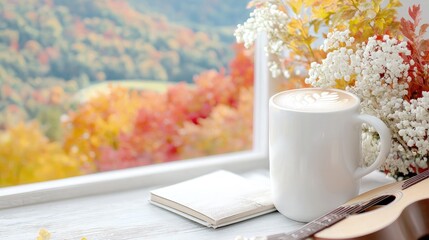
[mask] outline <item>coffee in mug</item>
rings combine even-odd
[[[272,192],[274,204],[280,213],[296,221],[308,222],[334,209],[357,195],[359,191],[360,179],[365,175],[377,169],[386,159],[390,149],[391,139],[390,131],[381,120],[373,116],[360,114],[360,99],[352,93],[336,89],[310,88],[305,88],[281,92],[271,97],[269,104],[269,151]],[[380,152],[376,160],[368,167],[361,167],[362,158],[361,143],[361,123],[367,123],[373,126],[380,135]]]
[[[280,107],[289,109],[297,111],[318,112],[326,112],[342,110],[352,107],[359,103],[359,101],[356,97],[344,92],[331,89],[325,89],[313,88],[311,89],[303,89],[281,93],[276,95],[273,99],[274,104]]]

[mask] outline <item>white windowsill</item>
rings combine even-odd
[[[162,239],[196,239],[217,240],[221,239],[232,240],[239,235],[249,237],[293,231],[304,224],[290,220],[276,212],[239,223],[217,229],[208,228],[152,205],[148,204],[149,191],[155,187],[149,187],[120,192],[78,198],[32,205],[0,210],[0,235],[10,240],[35,239],[40,229],[44,228],[51,232],[51,239],[74,239],[78,240],[85,236],[88,240],[104,239],[118,240],[129,239],[149,239],[153,240]],[[362,184],[362,191],[366,191],[391,181],[378,172],[374,172],[363,179]],[[243,176],[261,181],[268,180],[268,170],[262,169],[244,173]]]
[[[114,192],[173,183],[204,174],[219,169],[224,169],[240,173],[253,169],[264,168],[268,168],[268,163],[265,152],[247,151],[249,152],[240,152],[197,159],[193,159],[155,165],[134,168],[130,169],[99,173],[89,175],[31,184],[4,188],[0,189],[0,209],[8,208],[38,203],[105,193],[110,192]]]

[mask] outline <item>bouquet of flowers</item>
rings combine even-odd
[[[408,8],[409,19],[398,19],[397,8],[401,6],[400,0],[390,0],[382,5],[382,0],[369,1],[365,0],[258,0],[250,2],[250,6],[255,8],[246,22],[238,26],[235,34],[238,41],[249,47],[255,40],[258,32],[265,32],[268,38],[267,51],[271,55],[269,68],[273,78],[284,78],[290,87],[298,87],[307,86],[340,88],[352,92],[361,98],[361,112],[379,117],[387,124],[392,133],[392,147],[387,160],[381,170],[398,179],[411,176],[428,168],[429,148],[429,40],[424,37],[429,24],[421,24],[421,10],[419,4]],[[379,136],[371,126],[364,126],[363,133],[364,164],[370,164],[377,154],[379,145]],[[323,43],[317,44],[319,39],[323,39]]]

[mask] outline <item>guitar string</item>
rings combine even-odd
[[[267,236],[267,240],[276,240],[303,239],[311,236],[327,227],[328,227],[343,219],[349,215],[356,213],[360,213],[369,208],[389,198],[392,195],[384,195],[375,198],[369,201],[363,205],[357,204],[346,206],[341,206],[317,219],[303,226],[299,229],[290,233],[284,233]],[[324,225],[319,223],[323,220],[325,221],[330,219],[331,221]],[[336,215],[336,219],[329,218],[329,216],[335,216]],[[309,229],[313,230],[310,233]],[[303,231],[304,228],[307,232]],[[310,229],[315,228],[317,229]]]
[[[427,177],[428,175],[429,177],[429,170],[427,170],[423,172],[405,181],[404,183],[408,183],[406,184],[413,182],[418,181]]]
[[[283,233],[271,235],[267,236],[267,240],[290,240],[303,239],[311,236],[327,227],[328,227],[343,219],[349,215],[362,212],[375,205],[391,197],[391,195],[384,195],[372,199],[363,205],[358,204],[346,206],[341,206],[309,223],[303,226],[299,229],[290,233]],[[428,170],[405,181],[402,186],[402,190],[403,190],[429,177],[429,170]],[[324,225],[321,220],[328,221],[329,223]],[[335,219],[329,218],[329,216],[335,216]],[[308,231],[306,233],[304,229]]]
[[[411,186],[429,177],[429,170],[428,170],[407,180],[406,180],[402,186],[402,190]],[[387,199],[393,195],[384,195],[374,198],[364,205],[365,210],[366,209],[375,205],[376,204],[381,202]],[[392,190],[394,187],[394,186],[389,188]]]
[[[360,213],[374,206],[379,203],[380,203],[385,200],[392,196],[393,195],[384,195],[374,198],[366,203],[362,206],[362,211],[357,213]]]
[[[403,190],[414,185],[415,184],[429,177],[429,170],[426,171],[411,178],[407,180],[406,180],[402,186],[402,190]],[[389,198],[392,195],[382,195],[384,196],[377,197],[371,200],[367,203],[363,206],[364,210],[365,210]]]
[[[306,228],[314,226],[317,227],[323,226],[324,227],[327,225],[323,223],[326,221],[331,222],[333,219],[340,218],[340,217],[356,210],[357,206],[352,206],[354,207],[345,208],[347,207],[342,207],[336,210],[337,211],[332,211],[329,213],[324,215],[313,221],[308,224],[304,225]]]
[[[402,190],[403,190],[423,180],[429,177],[429,170],[426,170],[426,171],[415,176],[405,181],[403,185],[402,186]]]
[[[422,173],[411,178],[404,182],[402,190],[411,186],[429,177],[429,170]],[[363,206],[363,211],[375,205],[376,204],[382,202],[392,196],[390,195],[385,195],[381,196],[374,198],[368,202],[364,205]]]
[[[404,185],[408,185],[413,184],[417,182],[422,180],[423,179],[427,177],[427,174],[425,173],[429,173],[429,171],[424,171],[426,172],[422,173],[422,175],[417,175],[409,179],[404,182]]]
[[[368,202],[363,205],[358,204],[346,206],[341,206],[309,223],[303,226],[299,229],[290,233],[284,233],[272,235],[267,236],[267,240],[276,240],[303,239],[311,236],[327,227],[332,225],[350,215],[355,213],[359,213],[371,207],[384,200],[388,199],[391,195],[384,195],[372,199]],[[327,219],[329,223],[325,224],[319,224],[322,222],[326,221]],[[328,217],[331,216],[337,216],[333,219]],[[303,231],[304,228],[307,232]]]
[[[316,232],[321,230],[343,219],[348,215],[356,212],[362,206],[356,205],[351,205],[349,206],[343,206],[339,207],[332,211],[305,225],[299,229],[290,233],[284,233],[267,236],[267,240],[282,240],[297,239],[301,239],[312,236]]]
[[[405,189],[429,177],[429,170],[426,171],[411,178],[405,181],[402,187],[402,189]],[[384,195],[375,198],[371,200],[362,206],[362,210],[360,211],[364,211],[373,206],[391,197],[391,195]]]
[[[301,239],[307,237],[312,235],[310,234],[303,234],[303,229],[310,229],[315,230],[312,228],[319,227],[321,226],[319,225],[315,226],[314,224],[316,223],[312,222],[305,225],[299,229],[290,233],[284,233],[267,236],[267,240],[282,240],[297,239]],[[341,208],[336,209],[329,214],[338,214],[344,211],[344,207],[339,207]],[[320,218],[316,220],[320,220],[322,218]]]
[[[299,229],[290,233],[286,233],[278,234],[267,236],[267,240],[289,240],[304,239],[311,236],[327,227],[332,225],[338,222],[348,216],[355,213],[359,213],[390,197],[390,195],[384,195],[371,200],[363,205],[358,204],[346,206],[342,206],[319,218],[305,225]],[[328,223],[323,224],[322,222],[326,222],[328,219]],[[334,216],[337,218],[330,218],[330,216]],[[307,229],[307,232],[303,231]]]
[[[299,229],[290,233],[286,233],[273,235],[267,237],[267,240],[289,240],[304,239],[311,236],[320,231],[340,221],[350,215],[355,213],[359,213],[390,197],[385,195],[384,195],[371,200],[367,203],[363,205],[359,204],[352,205],[346,206],[342,206],[327,214],[305,225]],[[333,219],[329,217],[335,216],[336,218]],[[328,219],[328,223],[323,224],[322,222],[326,222]]]

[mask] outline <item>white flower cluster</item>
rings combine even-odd
[[[408,92],[408,82],[412,79],[408,75],[408,71],[414,62],[406,63],[401,55],[411,55],[405,41],[400,41],[385,35],[382,40],[375,37],[370,37],[366,43],[358,44],[352,49],[353,38],[348,37],[349,31],[340,32],[336,31],[329,34],[321,49],[328,51],[327,57],[320,63],[312,63],[306,83],[319,87],[333,87],[340,81],[348,82],[353,81],[352,87],[345,89],[360,96],[362,112],[376,116],[383,120],[391,130],[393,138],[391,152],[383,168],[392,173],[401,173],[406,174],[418,167],[426,169],[428,165],[429,147],[429,92],[424,92],[422,97],[416,100],[407,101],[403,98]],[[370,127],[365,127],[362,139],[364,148],[365,164],[369,164],[374,160],[379,148],[378,134]]]
[[[344,44],[349,48],[355,39],[354,38],[349,36],[350,32],[349,30],[344,30],[346,31],[337,31],[331,32],[327,34],[327,38],[325,39],[323,44],[321,47],[322,50],[326,52],[330,50],[337,49],[339,48],[342,43],[346,43]]]
[[[243,25],[239,24],[234,34],[238,43],[244,43],[245,48],[248,48],[253,45],[259,33],[266,33],[268,42],[266,51],[269,53],[281,56],[283,54],[284,44],[281,35],[286,27],[286,23],[289,21],[289,17],[283,12],[278,9],[277,5],[267,2],[267,6],[255,9],[247,20]],[[276,77],[283,73],[277,63],[273,61],[274,62],[270,62],[270,70],[273,76]]]
[[[234,34],[236,38],[238,43],[244,43],[246,48],[250,47],[256,39],[259,33],[263,32],[267,33],[269,41],[268,45],[268,49],[270,53],[281,54],[283,47],[283,42],[281,36],[281,32],[285,28],[289,18],[286,14],[278,9],[277,5],[268,2],[266,7],[256,8],[252,13],[251,11],[250,16],[247,20],[243,25],[239,24]]]
[[[401,157],[405,159],[414,159],[416,160],[410,164],[414,167],[426,168],[428,167],[429,145],[429,92],[423,92],[423,96],[417,100],[413,99],[409,102],[404,100],[402,111],[397,111],[391,115],[391,117],[400,120],[396,123],[397,133],[403,141],[403,145],[400,146]]]

